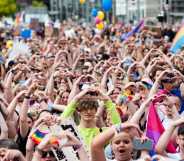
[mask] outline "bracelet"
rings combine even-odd
[[[25,95],[24,98],[26,99],[30,99],[31,98],[30,95]]]
[[[12,69],[11,72],[13,74],[15,74],[16,70]]]
[[[82,146],[82,142],[81,144],[75,145],[73,145],[73,147],[75,151],[79,150]]]
[[[121,124],[115,124],[117,125],[113,125],[113,126],[117,133],[120,133],[122,130]]]

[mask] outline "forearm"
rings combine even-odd
[[[61,115],[62,118],[67,118],[72,116],[76,109],[77,101],[76,100],[72,100],[67,106],[64,111]]]
[[[70,89],[72,89],[73,85],[71,79],[67,77],[67,81]]]
[[[104,152],[104,146],[112,139],[115,134],[115,132],[114,128],[109,128],[109,129],[98,135],[93,139],[91,146],[91,155],[92,161],[106,161],[105,155]]]
[[[30,139],[32,138],[28,138],[26,146],[26,161],[32,161],[33,158],[34,150],[33,150],[35,145],[34,144],[32,140]],[[36,159],[35,161],[37,161]],[[37,158],[37,157],[36,156],[36,158]],[[39,161],[40,161],[40,160],[39,159]]]
[[[13,78],[13,73],[9,73],[9,74],[5,80],[4,79],[5,82],[4,87],[7,88],[11,88],[11,86]]]
[[[112,123],[115,124],[121,123],[121,119],[118,112],[117,111],[114,103],[110,100],[109,100],[105,102],[105,106],[109,115],[110,115]]]
[[[159,82],[157,81],[156,80],[152,87],[149,93],[149,94],[148,98],[154,96],[152,95],[156,94],[159,87]]]
[[[11,102],[13,98],[12,89],[11,87],[13,78],[13,73],[10,73],[7,77],[6,81],[5,79],[4,90],[4,97],[8,102],[9,104]]]
[[[8,138],[8,128],[5,120],[1,112],[0,114],[0,121],[1,133],[0,138],[3,139]]]
[[[80,58],[80,53],[75,60],[75,61],[72,66],[72,72],[74,72],[77,66],[77,64]]]
[[[92,142],[92,148],[104,148],[105,144],[106,146],[114,136],[116,132],[114,127],[111,127],[109,128],[102,133],[101,133],[94,138]]]
[[[66,109],[64,108],[68,108],[66,106],[58,104],[53,104],[52,107],[54,110],[58,110],[58,111],[62,112]]]
[[[14,77],[14,81],[15,81],[19,80],[22,74],[23,74],[22,71],[19,71]]]
[[[175,127],[174,125],[171,125],[170,128],[169,128],[165,131],[164,132],[160,137],[158,142],[155,148],[156,152],[159,154],[164,155],[165,153],[166,148],[172,135],[174,131]]]
[[[184,83],[181,83],[180,88],[182,98],[184,98]]]
[[[20,119],[23,121],[27,121],[28,105],[29,100],[26,98],[24,98],[23,104],[20,111]]]
[[[50,98],[52,98],[54,86],[54,78],[52,74],[48,82],[45,90],[46,94],[50,96]]]
[[[13,116],[13,114],[15,110],[17,103],[18,99],[16,96],[11,102],[8,107],[7,109],[8,113],[8,117],[12,118]]]
[[[20,122],[19,120],[20,126],[20,133],[22,137],[26,137],[27,134],[29,129],[27,122],[27,118],[28,108],[28,99],[25,98],[23,103],[23,107],[21,107],[20,114]]]
[[[104,91],[102,92],[107,92],[106,89],[107,76],[106,72],[104,76],[102,79],[101,84],[101,89]]]
[[[140,105],[142,106],[137,110],[139,111],[136,111],[130,120],[131,124],[132,123],[138,124],[141,118],[141,117],[144,113],[147,106],[143,104],[144,105]]]
[[[77,92],[76,88],[73,88],[70,93],[67,101],[68,103],[69,104],[75,96],[77,93]],[[74,84],[74,86],[75,86],[75,85]]]

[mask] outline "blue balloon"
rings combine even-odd
[[[107,11],[111,10],[112,6],[112,0],[103,0],[102,2],[102,6],[105,11]]]
[[[95,8],[93,8],[91,12],[91,15],[94,17],[96,17],[98,13],[98,10]]]

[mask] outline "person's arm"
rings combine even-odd
[[[11,71],[12,72],[8,73],[6,80],[5,78],[4,91],[4,97],[7,101],[9,103],[12,101],[13,97],[12,88],[11,87],[13,79],[13,72]]]
[[[47,95],[48,95],[51,100],[53,100],[53,96],[54,82],[54,75],[52,74],[49,79],[48,83],[47,83],[45,91]]]
[[[10,138],[14,138],[17,133],[16,126],[16,120],[15,122],[16,118],[14,117],[16,117],[15,113],[15,109],[17,104],[18,99],[25,93],[25,91],[21,91],[21,92],[16,95],[16,96],[9,105],[7,110],[8,112],[6,120],[8,128],[8,133]]]
[[[66,80],[67,78],[67,82],[69,86],[70,90],[71,90],[73,85],[72,82],[71,78],[67,77]]]
[[[26,160],[21,152],[18,150],[8,149],[10,150],[7,150],[5,155],[2,160],[3,161],[15,160],[22,161],[26,161]]]
[[[62,112],[66,109],[64,108],[67,108],[67,106],[59,104],[55,104],[55,103],[51,105],[52,107],[51,108],[60,112]]]
[[[72,72],[74,72],[80,59],[81,55],[81,53],[79,52],[72,66]]]
[[[116,124],[121,123],[121,119],[117,110],[116,111],[116,106],[112,101],[109,96],[105,95],[102,90],[99,90],[99,95],[100,99],[104,101],[104,105],[107,111],[107,112],[110,116],[112,124]]]
[[[5,120],[1,112],[0,113],[0,124],[1,132],[0,139],[4,139],[8,138],[8,128]]]
[[[18,81],[20,79],[22,74],[23,74],[23,71],[19,70],[17,74],[14,75],[14,81]]]
[[[170,137],[171,139],[173,133],[177,126],[179,126],[179,125],[184,123],[184,119],[183,117],[177,120],[172,123],[171,122],[170,128],[167,128],[164,132],[159,139],[155,148],[156,152],[161,155],[167,156],[166,152],[166,148],[170,140]]]
[[[22,107],[21,106],[20,113],[20,118],[19,122],[20,128],[20,133],[21,137],[25,138],[27,136],[29,129],[29,127],[27,121],[27,117],[28,107],[29,97],[30,97],[29,95],[25,95],[25,96]]]
[[[168,70],[163,71],[159,76],[158,76],[151,89],[148,97],[150,97],[154,95],[154,93],[155,95],[158,90],[161,80],[163,77],[164,76],[169,72],[171,71]]]
[[[111,139],[112,139],[116,132],[114,127],[112,127],[110,128],[102,133],[101,133],[94,138],[91,145],[91,161],[106,161],[106,158],[104,152],[104,146],[108,144]]]
[[[184,83],[181,83],[180,85],[180,89],[182,98],[184,98]]]
[[[8,117],[11,118],[13,118],[13,115],[17,104],[18,100],[21,96],[25,94],[25,91],[22,91],[18,93],[14,98],[9,105],[7,109],[8,113]]]
[[[1,78],[4,78],[6,73],[5,69],[3,65],[4,64],[0,64],[1,75],[0,73]]]
[[[84,79],[84,75],[83,75],[79,77],[74,83],[71,91],[68,98],[68,103],[71,102],[71,101],[75,96],[79,91],[80,93],[79,88],[79,84],[82,79],[83,77]]]
[[[3,99],[0,98],[0,111],[6,119],[7,116],[8,114],[7,108],[8,104],[5,103]]]
[[[113,69],[111,68],[109,68],[105,73],[103,77],[102,76],[101,85],[101,89],[104,91],[102,92],[107,92],[107,83],[106,85],[107,81],[109,72]]]
[[[146,63],[150,56],[151,52],[153,49],[151,49],[145,56],[141,62],[141,64],[145,66]]]
[[[91,156],[92,160],[90,161],[106,161],[105,155],[104,153],[104,149],[105,145],[107,145],[115,135],[116,133],[121,132],[124,128],[128,128],[132,127],[137,129],[139,132],[139,129],[137,125],[130,123],[122,123],[124,124],[119,124],[115,125],[101,133],[94,138],[91,145]]]
[[[76,109],[77,104],[76,100],[72,100],[66,107],[64,111],[61,115],[62,118],[67,118],[72,116]]]
[[[105,106],[107,111],[111,118],[111,122],[114,124],[116,124],[121,123],[121,119],[118,112],[117,112],[115,104],[113,103],[111,99],[110,99],[106,101],[105,102]]]
[[[139,122],[141,118],[141,116],[145,113],[146,109],[147,108],[149,104],[152,99],[152,97],[149,98],[143,102],[138,110],[139,111],[136,111],[130,120],[131,123],[139,124]]]

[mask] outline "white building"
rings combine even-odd
[[[126,20],[126,22],[133,21],[138,21],[143,18],[146,17],[157,17],[161,12],[162,7],[161,4],[161,0],[116,0],[116,16],[123,17],[124,20]]]

